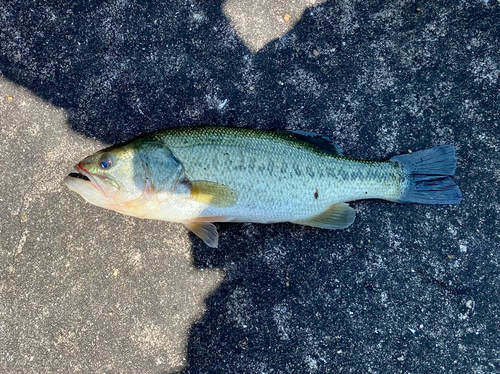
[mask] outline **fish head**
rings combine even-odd
[[[175,157],[170,150],[159,142],[138,140],[105,149],[85,158],[76,165],[75,172],[66,177],[64,182],[70,190],[76,192],[89,202],[95,205],[130,215],[143,217],[157,206],[161,200],[170,194],[177,192],[185,179],[183,166]]]
[[[64,182],[69,189],[79,194],[90,203],[103,207],[116,210],[115,205],[122,204],[137,199],[142,195],[144,190],[145,178],[141,181],[137,176],[138,170],[141,166],[137,156],[137,150],[133,147],[129,145],[124,145],[105,149],[85,158],[75,166],[75,171],[65,178]]]

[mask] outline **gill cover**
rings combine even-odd
[[[138,186],[143,185],[143,192],[148,194],[152,192],[160,192],[165,191],[174,192],[177,188],[185,179],[185,174],[183,166],[179,160],[174,155],[169,148],[157,141],[146,141],[137,146],[137,157],[139,162],[134,162],[134,183]]]

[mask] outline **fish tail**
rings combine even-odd
[[[392,157],[390,161],[396,162],[400,165],[402,175],[401,194],[397,202],[406,203],[437,204],[456,204],[462,200],[462,193],[452,178],[455,173],[456,167],[456,163],[455,146],[449,145],[443,145],[408,154]]]

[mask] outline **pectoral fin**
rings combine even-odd
[[[205,181],[202,180],[198,181],[194,181],[190,182],[191,186],[191,191],[190,198],[196,201],[211,205],[215,207],[220,207],[220,208],[232,206],[237,202],[237,194],[235,190],[225,185],[210,181]]]
[[[326,210],[319,214],[315,216],[311,217],[307,219],[295,221],[293,223],[309,226],[327,229],[342,229],[347,227],[351,225],[355,218],[355,210],[345,203],[337,203],[329,206]]]
[[[191,231],[201,239],[202,239],[207,246],[214,248],[218,248],[218,239],[219,235],[216,228],[214,224],[210,222],[184,222],[184,225]]]

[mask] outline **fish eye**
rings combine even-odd
[[[103,169],[108,169],[112,167],[113,165],[113,161],[111,156],[107,154],[105,154],[101,156],[98,163],[102,170]]]

